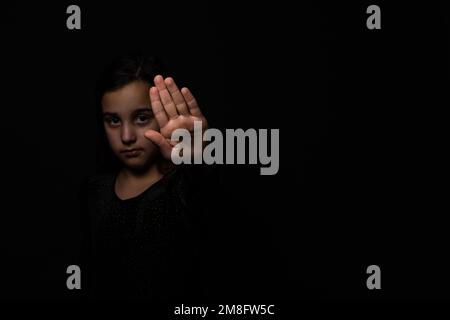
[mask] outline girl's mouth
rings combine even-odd
[[[144,149],[139,148],[135,148],[133,149],[126,149],[121,151],[125,156],[130,158],[139,156],[143,150]]]

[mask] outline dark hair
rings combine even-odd
[[[156,75],[165,73],[162,61],[156,57],[141,55],[129,55],[118,58],[106,67],[98,82],[97,93],[98,102],[100,102],[103,95],[107,92],[119,89],[132,82],[140,80],[144,81],[148,83],[153,83],[153,80]]]
[[[144,81],[152,85],[155,76],[159,74],[165,75],[165,69],[162,61],[158,58],[139,54],[120,57],[112,61],[105,69],[99,78],[96,89],[95,95],[96,113],[98,127],[97,154],[97,172],[108,172],[117,170],[120,167],[120,163],[109,147],[103,125],[103,119],[101,102],[102,98],[105,93],[117,90],[135,81]]]

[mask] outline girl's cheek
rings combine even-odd
[[[152,120],[149,126],[151,128],[149,129],[158,130],[159,128],[158,124],[156,120],[157,119],[152,119]]]

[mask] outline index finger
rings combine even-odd
[[[167,124],[168,120],[168,116],[161,102],[159,95],[158,90],[156,87],[152,86],[149,91],[150,92],[150,96],[151,106],[156,119],[160,128],[164,127]]]

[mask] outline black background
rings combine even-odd
[[[171,74],[179,84],[191,88],[212,126],[220,128],[280,128],[280,170],[276,176],[259,176],[259,166],[224,166],[217,210],[210,216],[209,271],[205,276],[212,284],[211,299],[261,301],[299,299],[375,299],[448,298],[448,234],[445,216],[449,213],[446,197],[448,175],[446,118],[449,101],[449,53],[448,6],[443,2],[397,3],[365,2],[348,4],[310,1],[297,4],[278,2],[257,3],[244,7],[242,3],[168,2],[127,2],[120,3],[77,3],[81,8],[81,30],[67,30],[66,25],[68,3],[26,3],[3,5],[0,21],[2,75],[1,168],[1,298],[78,299],[79,295],[66,289],[66,266],[79,263],[81,235],[78,193],[81,181],[96,172],[96,156],[94,86],[101,69],[114,57],[139,50],[163,57],[171,69]],[[366,287],[366,267],[372,264],[380,265],[382,273],[382,290],[370,292]],[[368,30],[366,9],[369,4],[379,4],[382,14],[382,30]]]

